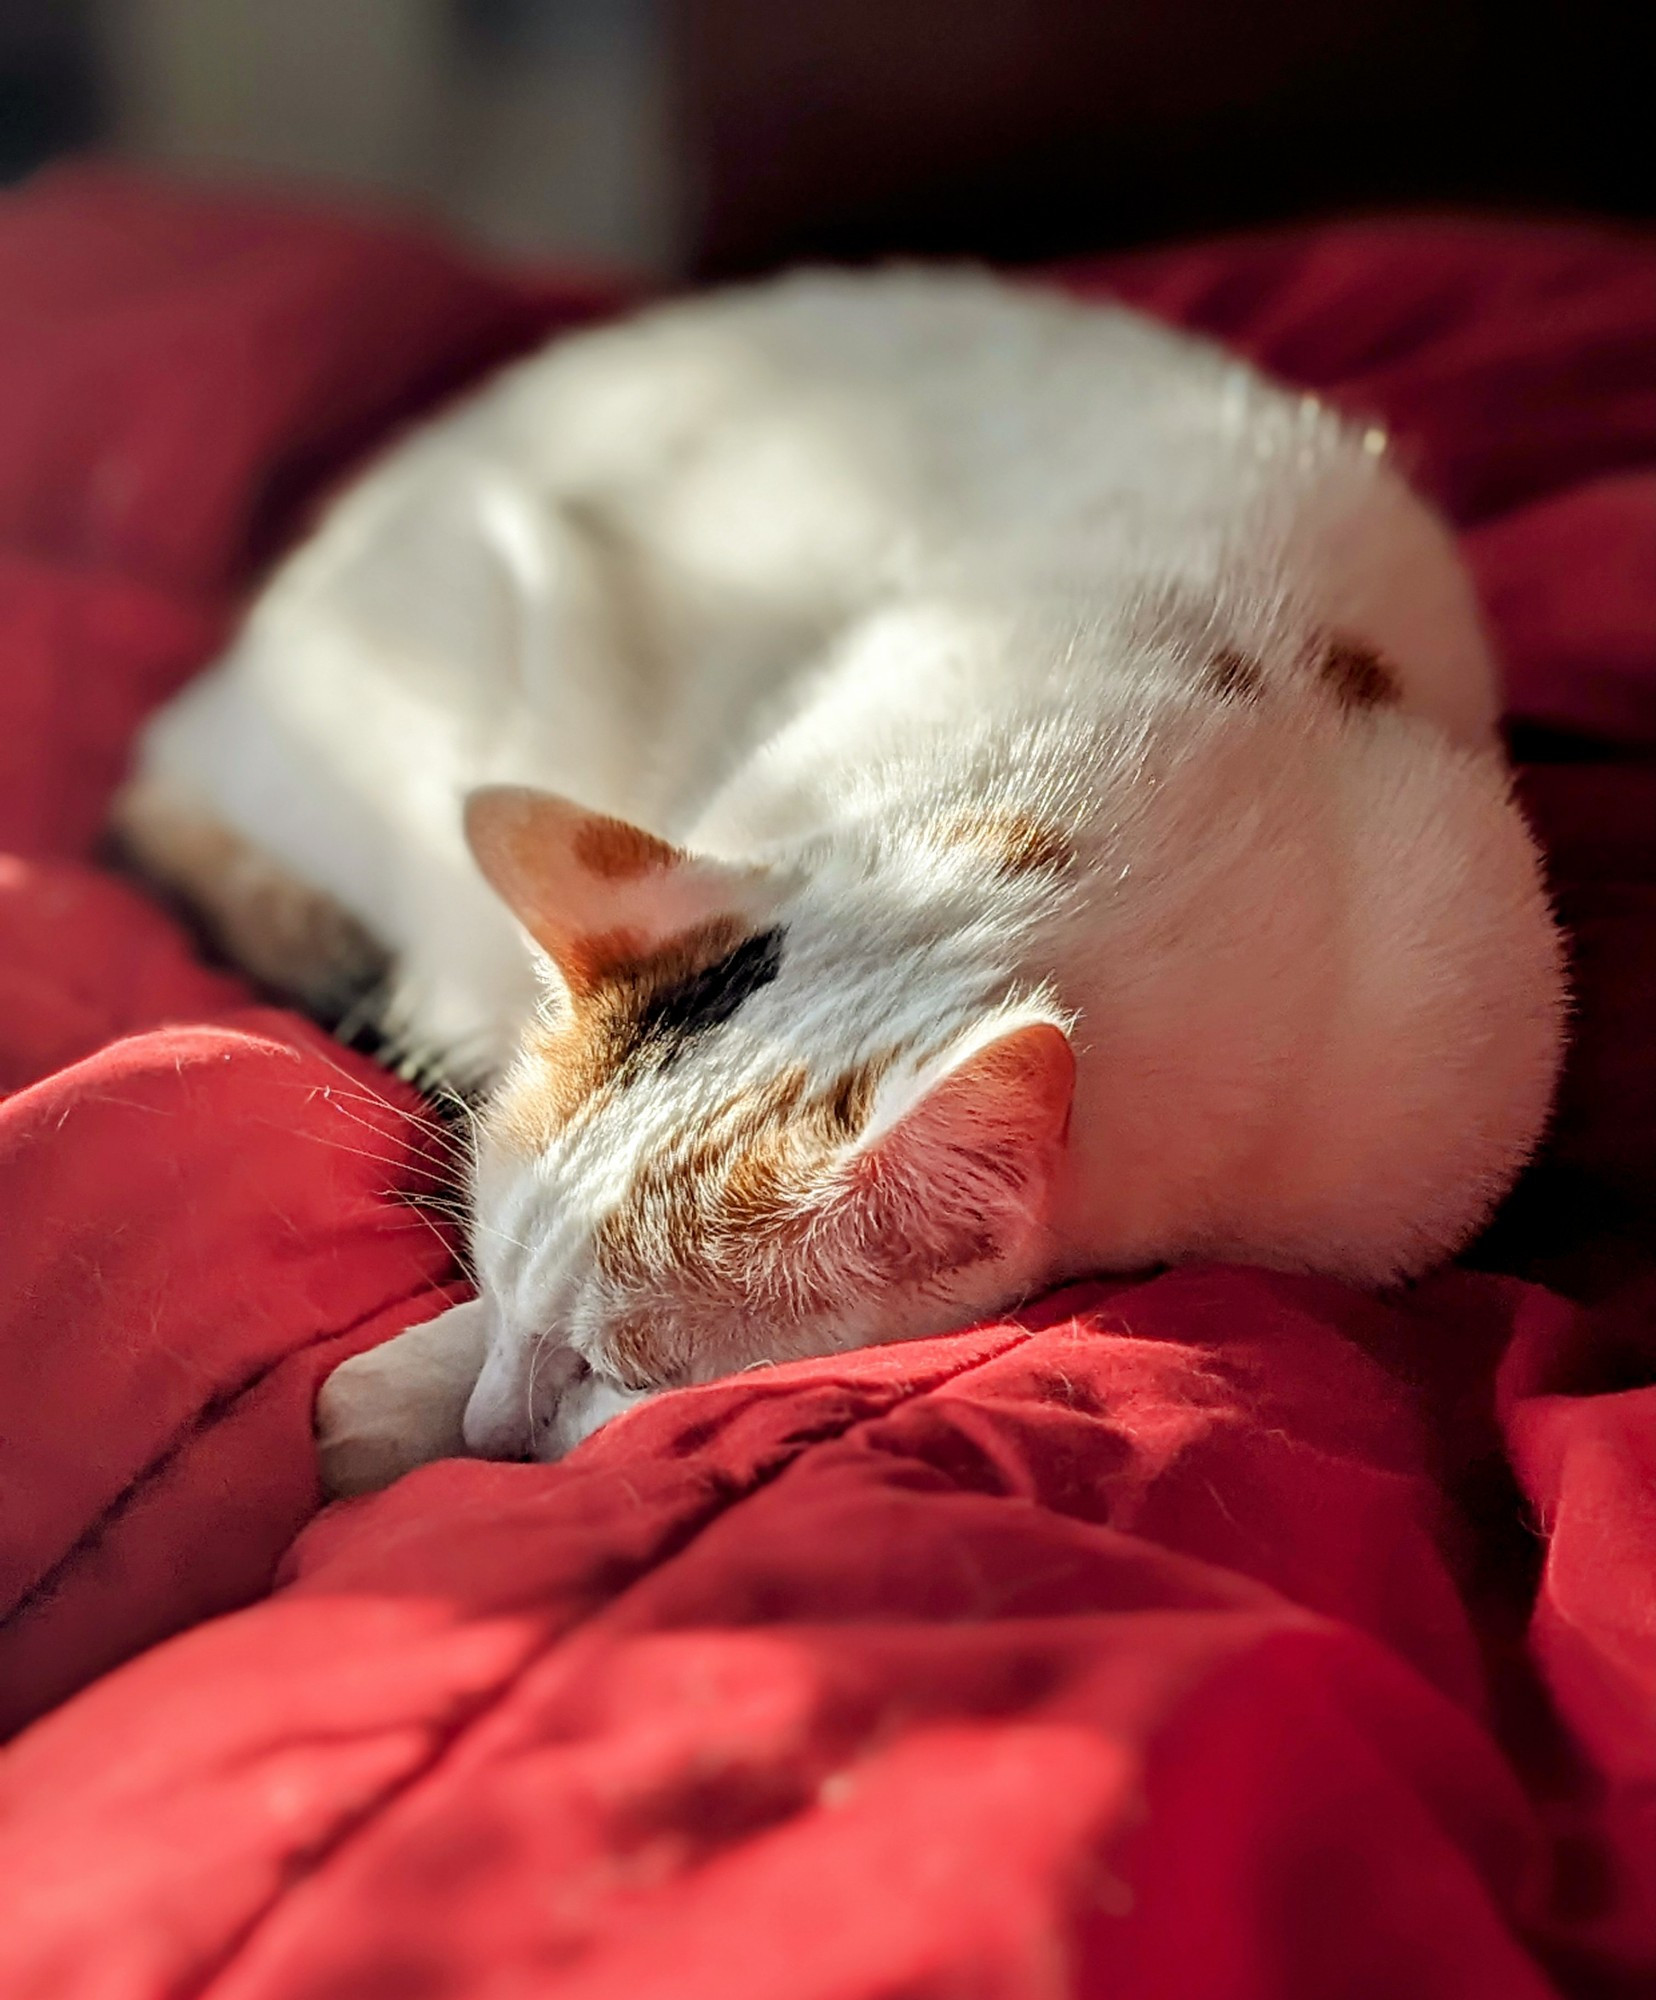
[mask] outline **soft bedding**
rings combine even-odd
[[[1385,424],[1461,528],[1510,669],[1514,740],[1575,949],[1576,1044],[1549,1152],[1463,1267],[1381,1300],[1326,1282],[1214,1267],[1074,1288],[1009,1323],[681,1392],[620,1419],[560,1467],[441,1463],[372,1498],[318,1511],[309,1406],[326,1369],[460,1295],[452,1244],[430,1206],[440,1153],[412,1092],[199,959],[181,925],[99,863],[99,820],[137,719],[207,658],[261,568],[343,470],[400,423],[505,355],[608,304],[597,288],[491,274],[413,232],[75,171],[0,205],[0,1716],[0,1996],[25,2000],[429,2000],[517,1995],[1035,2000],[1064,1993],[1233,2000],[1656,1992],[1656,241],[1589,230],[1420,222],[1333,227],[1068,268],[1061,281],[1219,333],[1282,374]]]

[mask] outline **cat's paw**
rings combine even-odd
[[[482,1362],[485,1337],[482,1313],[475,1301],[469,1301],[339,1365],[323,1383],[316,1406],[315,1425],[322,1484],[330,1498],[377,1491],[418,1466],[442,1458],[466,1455],[461,1422]]]

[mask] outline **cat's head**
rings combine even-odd
[[[1038,1001],[950,1007],[940,976],[948,941],[909,936],[865,897],[838,925],[832,889],[801,873],[738,868],[687,854],[638,829],[539,792],[500,786],[471,796],[466,833],[479,866],[543,955],[548,1001],[479,1122],[473,1240],[491,1345],[467,1418],[467,1442],[490,1455],[555,1456],[632,1396],[754,1365],[946,1330],[1023,1296],[1045,1275],[1051,1194],[1067,1128],[1075,1065],[1062,1024]]]

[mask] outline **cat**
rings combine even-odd
[[[1072,1277],[1198,1259],[1244,1260],[1380,1286],[1425,1271],[1469,1240],[1538,1142],[1559,1067],[1565,1008],[1560,940],[1496,737],[1497,676],[1451,536],[1394,467],[1387,440],[1207,343],[1136,315],[967,270],[806,273],[659,308],[552,344],[388,452],[274,576],[225,659],[152,721],[118,818],[142,863],[191,899],[250,970],[322,1009],[387,962],[389,1032],[484,1089],[469,1196],[478,1296],[335,1372],[318,1408],[329,1485],[356,1491],[447,1451],[554,1458],[638,1397],[746,1367],[956,1329]]]

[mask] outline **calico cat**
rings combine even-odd
[[[558,342],[388,454],[275,576],[227,657],[150,726],[120,823],[149,868],[193,899],[248,968],[321,1007],[385,957],[390,1031],[487,1091],[469,1194],[479,1296],[337,1371],[319,1405],[325,1465],[336,1489],[365,1487],[439,1451],[553,1457],[637,1396],[756,1364],[952,1329],[1077,1274],[1227,1258],[1381,1284],[1423,1271],[1469,1239],[1533,1148],[1551,1101],[1564,1018],[1560,944],[1497,744],[1495,673],[1450,536],[1389,463],[1385,441],[1210,346],[1139,317],[956,271],[794,275]]]

